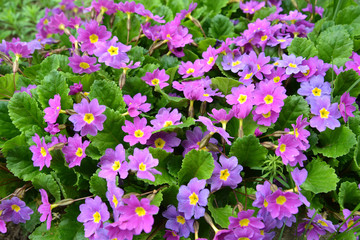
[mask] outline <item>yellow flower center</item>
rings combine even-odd
[[[44,25],[47,25],[49,23],[48,19],[45,19],[43,22]]]
[[[261,69],[260,65],[258,63],[257,66],[258,71],[262,70]]]
[[[213,64],[211,63],[215,60],[214,59],[213,57],[210,57],[207,63],[208,65]]]
[[[173,125],[173,122],[171,121],[166,121],[163,126],[163,127],[167,127]]]
[[[286,197],[282,196],[280,196],[276,198],[276,203],[280,205],[282,205],[287,201]]]
[[[43,157],[45,157],[47,155],[46,151],[44,147],[41,147],[41,148],[40,152]]]
[[[114,162],[112,166],[113,171],[116,171],[120,169],[121,165],[120,160],[119,162],[118,160]]]
[[[207,94],[203,94],[203,96],[208,97],[210,95],[206,93]]]
[[[86,113],[84,116],[83,120],[89,124],[90,124],[94,121],[94,117],[93,114],[89,113]]]
[[[93,220],[95,223],[99,223],[101,219],[101,217],[100,213],[96,211],[93,215]]]
[[[170,34],[167,34],[166,37],[172,40],[172,38]]]
[[[242,62],[240,61],[235,61],[237,62],[232,62],[232,65],[233,67],[238,65]]]
[[[278,39],[277,41],[282,43],[286,41],[285,39]]]
[[[273,64],[274,66],[278,66],[280,64],[278,62],[274,62]]]
[[[175,218],[177,218],[177,222],[181,223],[182,225],[185,224],[185,218],[182,216],[180,215]]]
[[[265,103],[268,104],[272,104],[273,102],[273,96],[269,95],[265,95],[267,96],[264,98]]]
[[[166,142],[161,138],[157,138],[154,142],[156,148],[158,148],[162,149],[164,146]]]
[[[261,37],[261,41],[265,41],[269,38],[267,37],[269,36],[265,35]]]
[[[328,224],[325,222],[321,220],[318,220],[318,223],[325,227],[328,227]]]
[[[326,118],[327,119],[329,114],[329,110],[328,112],[325,108],[322,108],[320,111],[320,117],[322,118]]]
[[[276,84],[277,83],[280,81],[280,77],[278,76],[276,77],[274,77],[273,80]]]
[[[14,212],[19,212],[21,208],[17,205],[16,204],[12,204],[14,205],[11,205],[12,210],[16,211]]]
[[[227,170],[229,169],[223,169],[225,170],[221,170],[220,173],[220,179],[226,181],[227,181],[227,180],[230,175],[229,171]]]
[[[268,202],[264,199],[263,207],[264,205],[265,209],[268,205]]]
[[[65,25],[63,24],[61,24],[57,27],[61,30],[64,30],[65,29]]]
[[[267,112],[269,113],[263,114],[261,115],[265,118],[269,118],[271,115],[271,111]]]
[[[321,96],[321,94],[322,90],[316,87],[312,90],[313,95],[316,96]]]
[[[308,76],[310,72],[310,69],[309,69],[304,73],[302,73],[306,76]]]
[[[250,222],[250,220],[246,218],[243,218],[245,219],[241,219],[239,222],[239,225],[242,227],[247,227]]]
[[[353,219],[352,221],[351,219],[348,223],[348,228],[350,228],[354,223]]]
[[[143,137],[144,133],[144,132],[139,129],[134,132],[135,137],[139,138]]]
[[[290,64],[288,66],[292,68],[297,68],[297,65],[292,63],[288,63]]]
[[[151,80],[151,83],[154,85],[158,85],[159,83],[159,79],[157,78],[153,78],[155,79]]]
[[[87,69],[91,66],[89,64],[85,62],[81,62],[79,65],[79,67],[80,67],[84,69]]]
[[[89,39],[91,43],[95,43],[98,42],[98,36],[95,34],[93,34],[89,36]]]
[[[143,217],[146,213],[145,209],[142,207],[137,207],[135,210],[136,214],[141,217],[142,215]]]
[[[200,150],[208,151],[208,150],[205,145],[203,148],[199,149]],[[197,142],[197,145],[200,146],[200,142]]]
[[[111,56],[118,55],[118,49],[120,48],[112,46],[107,50]]]
[[[251,240],[249,238],[245,237],[242,237],[238,238],[238,240]]]
[[[102,6],[100,10],[101,10],[102,13],[104,13],[108,11],[108,9],[106,7]]]
[[[118,203],[118,201],[115,195],[113,195],[113,197],[112,202],[114,203],[115,209],[117,207]]]
[[[285,152],[286,148],[286,145],[285,144],[281,144],[280,147],[280,149],[279,149],[281,153]]]
[[[253,73],[249,73],[247,74],[246,74],[244,79],[248,80],[249,79],[252,77]]]
[[[79,147],[76,152],[76,154],[75,152],[76,156],[81,157],[83,154],[83,149]]]
[[[199,199],[197,193],[196,195],[194,191],[189,197],[190,203],[192,205],[196,205]]]
[[[191,74],[194,73],[195,69],[194,71],[194,68],[189,68],[186,72],[187,74]]]
[[[139,165],[139,170],[142,171],[146,171],[146,163],[145,165],[142,161]]]
[[[241,105],[242,104],[247,101],[247,95],[240,94],[239,99],[238,97],[238,101]]]
[[[299,135],[298,128],[294,128],[296,129],[294,130],[296,138],[298,138]]]

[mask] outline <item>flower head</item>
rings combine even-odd
[[[242,119],[244,119],[251,111],[253,107],[253,96],[254,86],[255,85],[251,84],[247,86],[242,85],[238,87],[233,87],[231,91],[231,94],[226,96],[226,100],[228,104],[233,105],[233,110],[235,117]]]
[[[190,76],[197,77],[198,77],[202,76],[204,72],[202,62],[199,60],[197,60],[193,63],[189,61],[185,63],[186,62],[181,62],[181,64],[179,67],[178,73],[181,75],[184,75],[181,77],[186,78]]]
[[[85,149],[89,146],[90,142],[91,141],[84,140],[86,141],[82,142],[82,137],[75,133],[74,137],[69,137],[68,140],[68,144],[62,148],[66,161],[69,165],[69,169],[75,166],[80,166],[81,162],[82,159],[86,157]]]
[[[200,150],[208,151],[210,150],[205,147],[201,149],[199,148],[200,142],[208,133],[209,135],[209,131],[207,131],[203,133],[200,127],[196,127],[192,130],[194,131],[188,130],[186,132],[186,141],[185,139],[182,143],[182,145],[184,148],[183,157],[187,153],[193,149]],[[214,138],[210,138],[209,142],[216,145],[218,144],[218,141]],[[215,160],[217,156],[216,153],[212,153],[212,154]]]
[[[49,123],[54,123],[56,122],[60,112],[61,108],[61,98],[59,94],[56,94],[53,99],[49,99],[49,103],[50,107],[45,108],[44,112],[45,112],[44,120]]]
[[[148,148],[141,150],[137,148],[135,148],[133,154],[128,157],[130,161],[129,164],[129,169],[130,169],[137,172],[137,177],[141,179],[147,179],[151,181],[155,181],[155,179],[154,175],[157,174],[161,175],[162,173],[155,169],[159,162],[158,159],[154,159],[150,153]]]
[[[252,1],[244,2],[246,3],[240,2],[240,8],[244,13],[248,13],[253,14],[257,11],[264,7],[265,6],[265,2],[261,2],[250,0]]]
[[[150,111],[151,104],[149,103],[145,103],[147,98],[147,96],[145,95],[143,96],[139,93],[137,93],[132,99],[130,95],[125,95],[123,96],[124,100],[128,107],[128,112],[131,117],[135,117],[139,115],[142,112],[146,112]]]
[[[312,103],[322,97],[330,97],[331,91],[331,87],[329,82],[324,82],[324,78],[321,76],[313,76],[315,77],[311,77],[309,81],[303,82],[300,84],[300,88],[297,91],[299,95],[306,96],[306,98],[307,102],[311,104]]]
[[[107,183],[107,187],[108,191],[106,192],[106,196],[112,208],[114,213],[114,217],[115,221],[117,221],[119,216],[118,209],[120,206],[124,205],[122,201],[122,198],[124,194],[124,191],[116,186],[115,181],[108,181]]]
[[[202,123],[206,126],[208,131],[210,131],[210,134],[219,133],[229,145],[230,144],[232,143],[229,140],[229,138],[232,138],[223,128],[214,126],[214,125],[210,119],[202,116],[199,116],[199,119],[195,121],[198,121]]]
[[[148,85],[153,86],[159,85],[160,89],[161,89],[169,85],[169,84],[165,82],[169,80],[169,75],[166,74],[164,69],[160,70],[159,69],[155,69],[153,73],[147,72],[144,77],[140,78],[145,81]]]
[[[41,171],[45,164],[48,167],[50,167],[50,162],[52,159],[52,157],[48,150],[49,146],[50,145],[45,143],[45,139],[43,138],[40,139],[39,135],[36,133],[35,132],[35,136],[32,137],[32,139],[36,145],[34,145],[30,146],[30,149],[33,154],[32,159],[34,162],[34,166],[39,166]]]
[[[83,84],[82,86],[81,82],[77,83],[75,83],[69,87],[70,89],[69,95],[74,95],[79,92],[82,92],[83,90]]]
[[[273,193],[265,198],[266,201],[268,205],[266,209],[270,213],[273,218],[277,218],[281,220],[284,217],[290,217],[294,214],[298,213],[298,207],[302,205],[302,203],[299,199],[299,197],[297,194],[289,192],[282,192],[282,191],[278,189]]]
[[[99,173],[99,177],[105,178],[109,181],[114,181],[116,178],[117,174],[119,174],[121,179],[125,179],[128,175],[128,163],[125,159],[125,152],[124,148],[122,144],[120,144],[116,146],[115,150],[114,150],[110,148],[105,150],[105,155],[100,158],[100,163],[99,163],[101,170]]]
[[[343,118],[345,123],[348,121],[348,117],[354,117],[354,116],[353,112],[357,109],[356,108],[353,104],[354,103],[356,99],[355,97],[351,97],[349,93],[347,92],[343,92],[345,93],[341,96],[339,105],[338,105],[340,112],[340,113]]]
[[[169,205],[167,209],[162,215],[166,218],[168,219],[166,223],[165,227],[174,231],[179,234],[180,237],[185,237],[185,238],[189,237],[190,233],[190,232],[194,232],[194,220],[192,219],[185,219],[184,214],[176,210],[176,207],[172,205]]]
[[[38,210],[42,215],[40,218],[40,221],[43,222],[46,220],[47,220],[47,229],[48,231],[51,227],[52,216],[51,211],[51,205],[49,202],[47,192],[43,189],[38,190],[40,191],[42,203],[39,207]]]
[[[153,126],[154,131],[155,130],[158,130],[162,128],[170,126],[175,125],[181,124],[180,120],[181,118],[181,113],[179,113],[177,109],[175,109],[171,111],[171,108],[161,108],[158,112],[158,113],[155,117],[155,119],[150,121]]]
[[[309,68],[308,66],[304,65],[302,65],[304,58],[302,57],[297,57],[293,54],[292,54],[289,56],[285,54],[282,55],[283,59],[278,61],[279,65],[277,66],[286,68],[286,74],[288,75],[295,74],[301,72],[306,72]]]
[[[151,146],[154,148],[159,148],[164,150],[168,152],[173,152],[175,147],[179,146],[181,141],[180,139],[176,137],[178,133],[174,132],[158,132],[154,134],[153,134],[147,142],[146,144]]]
[[[337,127],[339,127],[340,123],[337,119],[341,117],[341,115],[338,108],[338,104],[336,103],[331,104],[329,99],[328,97],[324,97],[312,103],[311,108],[311,113],[315,115],[310,121],[310,126],[317,129],[317,130],[321,132],[325,130],[326,128],[327,127],[333,130]]]
[[[68,65],[72,68],[74,73],[78,73],[81,74],[83,73],[90,74],[90,73],[98,71],[100,68],[100,64],[95,64],[97,61],[98,60],[94,57],[90,57],[85,55],[81,56],[75,54],[71,57],[69,57],[69,63]]]
[[[246,210],[248,211],[243,211],[239,212],[237,217],[234,217],[230,216],[229,218],[230,224],[228,228],[230,229],[239,228],[248,228],[252,229],[252,230],[260,233],[260,229],[264,228],[265,226],[264,224],[259,218],[253,217],[253,215],[255,211],[253,210]]]
[[[150,137],[153,130],[152,127],[145,125],[148,123],[147,122],[146,118],[141,118],[138,117],[134,118],[134,123],[131,122],[127,120],[125,120],[125,126],[122,126],[122,130],[127,133],[130,134],[124,137],[124,141],[129,143],[132,146],[139,142],[142,144],[146,144],[146,142]]]
[[[286,91],[284,87],[280,86],[272,81],[261,81],[257,86],[256,91],[254,91],[254,104],[258,106],[257,107],[254,111],[258,114],[266,114],[270,112],[271,111],[278,113],[281,111],[281,108],[284,104],[283,100],[288,96],[285,94],[285,90]]]
[[[298,143],[293,135],[287,134],[289,135],[282,135],[278,141],[278,146],[275,151],[275,153],[277,156],[281,156],[282,160],[285,165],[291,162],[295,161],[295,157],[300,154],[298,147]]]
[[[28,220],[30,220],[30,216],[33,212],[33,210],[26,206],[26,203],[18,198],[19,197],[12,197],[14,198],[3,200],[0,204],[0,212],[2,212],[1,218],[6,222],[10,222],[11,221],[16,224],[20,223],[24,223]]]
[[[98,22],[94,20],[91,20],[90,22],[85,25],[85,29],[79,28],[78,31],[78,36],[77,40],[81,42],[82,42],[81,49],[84,53],[85,51],[89,54],[91,55],[95,52],[94,51],[99,43],[103,43],[111,37],[111,32],[107,31],[105,26],[101,25],[99,26]]]

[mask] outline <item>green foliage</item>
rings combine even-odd
[[[350,6],[348,7],[347,7],[338,12],[335,21],[336,24],[340,24],[350,26],[352,27],[354,31],[354,35],[359,35],[360,33],[360,6]]]
[[[236,217],[234,216],[232,207],[229,206],[231,205],[226,205],[225,207],[219,208],[214,207],[213,202],[213,198],[209,198],[208,203],[208,208],[216,224],[217,224],[221,227],[227,229],[230,223],[229,220],[229,216]]]
[[[354,182],[349,182],[348,181],[341,183],[341,185],[339,191],[339,203],[341,207],[342,208],[351,209],[355,208],[358,203],[360,203],[360,191],[357,184]]]
[[[14,86],[13,74],[7,74],[4,76],[0,77],[0,99],[5,98],[9,98],[13,95],[14,91],[15,91]],[[15,80],[19,77],[16,73]]]
[[[211,37],[218,39],[222,39],[223,40],[227,38],[228,37],[232,37],[234,33],[234,27],[229,18],[226,17],[222,15],[217,15],[212,19],[211,24],[209,29],[209,33]],[[214,2],[216,1],[211,1]]]
[[[318,54],[317,50],[313,42],[312,41],[305,38],[301,38],[295,37],[288,48],[288,53],[290,54],[294,54],[297,56],[301,56],[307,59],[315,56]]]
[[[32,180],[31,178],[34,187],[37,189],[45,189],[47,192],[52,194],[56,200],[57,201],[59,201],[61,198],[60,194],[60,190],[59,186],[52,175],[41,173],[43,172],[39,172]]]
[[[341,96],[344,92],[349,92],[351,96],[356,97],[360,94],[360,75],[353,70],[351,68],[350,70],[343,72],[336,76],[333,93],[335,97],[337,95]]]
[[[0,102],[0,136],[4,137],[2,138],[10,139],[13,137],[17,136],[20,132],[18,130],[13,124],[10,118],[8,111],[8,103],[6,102]]]
[[[64,239],[83,240],[87,239],[84,236],[84,228],[82,223],[77,221],[77,217],[80,213],[79,208],[79,203],[75,203],[75,204],[70,205],[65,209],[66,213],[61,218],[61,220],[58,226],[59,231],[61,238],[58,239]]]
[[[93,174],[93,175],[90,179],[90,192],[102,198],[102,199],[106,199],[107,186],[106,179],[102,178],[98,176],[99,170],[97,172]]]
[[[29,237],[30,240],[40,240],[44,239],[51,240],[57,240],[61,239],[59,228],[58,228],[53,224],[49,230],[46,229],[46,222],[43,222],[40,226],[35,229],[35,230]]]
[[[63,55],[56,54],[48,57],[41,62],[39,71],[37,73],[37,78],[41,80],[43,78],[47,75],[53,70],[57,70],[59,71],[72,73],[72,69],[68,66],[69,60],[67,56]]]
[[[261,10],[256,11],[253,17],[253,19],[263,19],[276,12],[276,7],[274,6],[270,7],[272,8],[264,7],[260,9]]]
[[[233,87],[237,87],[241,84],[239,81],[229,78],[228,78],[221,77],[211,78],[212,86],[214,89],[217,88],[225,95],[227,95],[231,94],[231,91]]]
[[[126,106],[126,105],[122,97],[122,93],[118,86],[113,82],[112,81],[100,80],[95,80],[91,87],[91,92],[90,90],[89,98],[92,99],[96,98],[99,102],[100,105],[104,105],[116,111],[124,111]]]

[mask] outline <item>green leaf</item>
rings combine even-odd
[[[63,72],[67,72],[72,73],[72,71],[71,67],[68,66],[69,61],[68,56],[56,54],[54,55],[52,55],[44,59],[40,65],[40,71],[39,69],[37,78],[41,79],[47,75],[48,75],[49,72],[53,70],[60,70]]]
[[[323,132],[318,135],[319,141],[317,145],[312,148],[315,155],[320,153],[327,157],[336,158],[344,155],[348,153],[352,147],[356,144],[356,136],[347,126],[342,126],[333,130],[328,128]]]
[[[48,231],[46,228],[47,223],[45,222],[43,222],[40,226],[35,229],[35,230],[29,237],[30,240],[44,240],[42,239],[51,240],[57,240],[62,239],[60,236],[59,228],[57,228],[53,223],[50,229]]]
[[[249,136],[245,136],[242,138],[237,138],[233,144],[232,145],[230,151],[230,156],[236,156],[240,165],[245,166],[252,168],[258,169],[262,166],[267,154],[267,150],[260,143],[258,138],[257,138],[253,135],[247,135]]]
[[[260,9],[261,10],[256,11],[252,19],[255,21],[257,19],[263,19],[276,12],[276,7],[274,6],[270,7],[272,8],[264,7]]]
[[[115,112],[114,110],[110,109],[105,109],[107,110],[103,113],[105,114],[107,118],[105,122],[104,123],[104,128],[103,130],[98,132],[99,133],[95,136],[89,136],[90,139],[93,145],[93,146],[97,147],[102,154],[104,153],[107,148],[111,148],[115,149],[115,148],[119,143],[123,143],[123,139],[125,135],[125,133],[120,128],[124,125],[125,119],[119,112]]]
[[[80,240],[85,240],[84,233],[84,228],[82,223],[77,221],[77,218],[80,213],[79,209],[79,205],[83,203],[79,202],[78,202],[68,206],[65,210],[66,214],[62,215],[61,220],[58,226],[61,238],[59,239]],[[81,237],[76,237],[79,236]]]
[[[176,185],[171,185],[167,188],[166,188],[162,191],[163,195],[163,199],[162,204],[163,206],[167,206],[171,204],[175,206],[177,206],[178,202],[177,199],[177,195],[179,191],[179,187]]]
[[[151,205],[154,205],[159,207],[161,203],[163,200],[163,195],[161,191],[160,191],[157,193],[156,194],[151,202]]]
[[[10,139],[20,134],[19,130],[14,126],[10,118],[8,110],[8,102],[6,102],[0,101],[0,136],[3,138]]]
[[[293,39],[290,46],[288,48],[288,52],[290,56],[290,54],[294,54],[298,57],[299,56],[305,57],[304,58],[308,59],[317,55],[318,53],[316,48],[313,42],[312,41],[305,38],[299,38],[297,37]]]
[[[349,57],[352,55],[353,47],[353,42],[350,38],[348,31],[344,27],[340,25],[336,25],[328,28],[318,36],[317,43],[318,54],[319,58],[323,60],[328,63],[332,63],[339,66],[343,66],[345,62],[347,62]]]
[[[147,51],[145,48],[138,46],[134,46],[136,47],[132,47],[130,51],[127,53],[131,61],[136,62],[143,62],[145,58],[144,55],[145,55]]]
[[[202,151],[192,150],[186,154],[184,159],[183,160],[182,166],[178,174],[178,179],[179,185],[187,184],[191,179],[196,177],[199,179],[208,179],[211,177],[214,167],[214,160],[210,152]]]
[[[212,38],[205,38],[207,39],[201,40],[198,44],[198,49],[200,54],[208,49],[209,46],[214,46],[216,43],[216,39]]]
[[[216,15],[212,20],[210,25],[209,32],[210,36],[216,39],[220,39],[223,40],[227,38],[228,37],[232,37],[234,34],[234,26],[230,20],[230,19],[222,15]],[[215,2],[217,1],[213,1],[211,2]]]
[[[102,178],[98,176],[98,172],[101,170],[98,170],[97,172],[93,174],[93,175],[90,179],[90,191],[91,193],[100,197],[103,199],[106,199],[107,184],[106,179]]]
[[[210,0],[206,0],[205,7],[206,5],[208,15],[211,14],[210,16],[215,16],[215,15],[220,13],[222,8],[223,8],[227,5],[228,1],[226,0],[215,0],[217,1]]]
[[[47,192],[52,194],[56,200],[57,201],[61,200],[60,190],[59,186],[55,180],[53,176],[40,172],[34,177],[36,178],[31,179],[33,186],[37,189],[45,189]]]
[[[37,92],[39,97],[39,101],[44,109],[49,106],[49,99],[53,99],[56,94],[59,94],[61,98],[61,109],[66,110],[64,109],[69,109],[73,107],[73,102],[71,98],[68,94],[70,91],[69,86],[67,85],[65,77],[63,76],[58,72],[54,70],[45,76],[41,83],[42,84],[37,87]]]
[[[339,191],[339,203],[342,209],[346,208],[347,209],[352,209],[356,207],[356,206],[360,201],[360,191],[357,184],[354,182],[349,182],[348,181],[341,183],[341,185]]]
[[[213,202],[213,198],[209,198],[208,203],[208,208],[216,224],[220,225],[223,228],[227,229],[230,223],[229,220],[230,215],[231,216],[235,217],[235,215],[233,213],[233,208],[229,205],[224,206],[226,207],[219,208],[215,208],[212,202]]]
[[[100,105],[104,105],[112,109],[118,111],[116,110],[124,111],[126,106],[126,105],[123,99],[121,90],[120,89],[113,81],[99,80],[95,80],[92,86],[91,85],[91,90],[89,96],[90,100],[91,99],[97,98],[99,102]]]
[[[9,98],[8,96],[12,97],[11,96],[14,94],[15,88],[14,90],[13,74],[7,74],[4,76],[0,77],[0,99],[5,98]],[[19,77],[16,73],[15,80]]]
[[[230,78],[218,77],[211,79],[213,89],[217,88],[225,95],[231,94],[231,91],[233,87],[237,87],[241,84],[240,82]]]
[[[176,125],[173,125],[165,127],[162,128],[151,133],[153,133],[153,134],[157,132],[166,131],[174,131],[176,129],[180,129],[189,127],[195,124],[195,122],[194,118],[188,117],[190,118],[188,118],[180,124]]]
[[[33,126],[36,126],[39,134],[41,134],[44,132],[43,130],[46,126],[44,122],[43,115],[42,111],[38,107],[37,103],[34,98],[30,97],[30,95],[24,92],[20,93],[16,93],[11,99],[8,105],[9,114],[12,121],[15,126],[22,132],[33,131]]]
[[[335,97],[337,95],[341,96],[344,92],[349,92],[351,96],[356,97],[360,94],[360,77],[358,73],[351,69],[350,70],[343,72],[336,76],[333,93]]]
[[[355,146],[353,163],[351,167],[352,170],[355,171],[360,171],[360,136],[358,136],[357,139],[357,145]]]
[[[359,35],[360,33],[360,6],[350,6],[346,8],[345,8],[338,12],[337,17],[336,15],[335,23],[338,24],[348,25],[354,28],[354,35]]]
[[[287,97],[284,101],[284,105],[281,111],[278,119],[276,123],[275,124],[275,129],[278,130],[282,130],[282,131],[286,128],[292,128],[291,124],[295,123],[297,118],[302,114],[304,118],[309,116],[310,109],[308,104],[304,98],[300,96],[293,96],[295,95]]]
[[[336,189],[337,181],[338,183],[339,179],[335,173],[335,170],[329,166],[326,162],[325,162],[321,160],[317,159],[312,161],[306,166],[307,172],[308,170],[308,175],[306,181],[300,186],[305,190],[307,190],[312,192],[316,194],[321,193],[326,193],[330,191],[332,191]]]

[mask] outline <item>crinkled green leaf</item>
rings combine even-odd
[[[50,229],[48,231],[46,228],[47,223],[45,222],[43,222],[40,226],[35,229],[35,230],[29,237],[30,240],[45,240],[43,239],[50,240],[57,240],[61,239],[59,228],[53,224],[52,225]]]
[[[90,182],[90,191],[91,193],[100,197],[103,199],[106,199],[107,185],[106,179],[102,178],[98,176],[98,172],[101,170],[98,170],[97,172],[93,174],[93,175],[90,179],[89,184]]]
[[[14,94],[15,88],[14,90],[13,74],[7,74],[4,76],[0,77],[0,99],[5,98],[9,98]],[[16,73],[15,78],[15,82],[19,76]]]
[[[233,87],[237,87],[241,84],[240,82],[230,78],[218,77],[211,79],[213,89],[215,89],[217,88],[225,95],[231,94],[231,91]]]
[[[211,177],[214,167],[214,160],[210,152],[203,151],[192,150],[186,154],[184,159],[182,165],[181,169],[178,174],[178,181],[179,185],[183,185],[188,183],[191,179],[196,177],[199,179],[208,179]]]
[[[230,20],[230,19],[222,15],[217,15],[212,19],[209,30],[209,35],[214,38],[223,40],[227,38],[228,37],[232,37],[234,33],[234,26]],[[211,2],[215,2],[217,1],[213,1]]]
[[[209,198],[208,203],[208,208],[211,214],[211,215],[215,222],[217,224],[221,227],[227,229],[230,223],[229,220],[230,215],[231,216],[235,217],[235,215],[233,213],[233,208],[229,205],[224,206],[226,207],[216,208],[213,204],[213,198]]]
[[[357,183],[353,182],[349,182],[348,181],[341,183],[341,185],[339,191],[339,203],[341,207],[341,208],[352,209],[356,207],[356,206],[360,201],[360,191],[358,187]]]
[[[333,92],[334,96],[341,95],[345,92],[346,92],[351,91],[349,92],[351,96],[356,97],[360,94],[360,77],[358,73],[351,69],[350,70],[343,72],[336,76]]]
[[[260,10],[256,11],[252,19],[255,21],[257,19],[263,19],[276,12],[276,6],[272,6],[271,8],[265,7],[261,8]]]
[[[211,16],[215,16],[215,15],[220,13],[222,8],[224,8],[228,3],[228,1],[226,0],[215,0],[217,1],[210,0],[206,0],[205,3],[205,5],[207,9],[206,13]]]
[[[72,73],[72,71],[71,67],[68,66],[69,61],[68,56],[58,54],[54,54],[44,59],[40,65],[40,68],[38,72],[37,78],[41,80],[44,77],[50,72],[53,70],[57,70],[59,71]]]
[[[10,139],[20,134],[19,130],[14,126],[10,118],[8,110],[8,102],[6,102],[0,101],[0,136],[3,138]]]
[[[328,128],[323,132],[318,135],[319,141],[317,145],[312,148],[315,155],[320,153],[327,157],[331,157],[336,158],[344,155],[348,153],[352,147],[356,144],[356,136],[347,126],[342,126],[332,130]]]
[[[60,234],[61,238],[59,239],[83,240],[88,239],[84,237],[84,227],[82,223],[77,221],[77,218],[80,213],[79,206],[81,202],[80,202],[69,205],[65,210],[66,212],[61,218],[58,227]]]
[[[37,189],[45,189],[47,192],[52,194],[56,200],[57,201],[59,201],[61,199],[60,190],[59,186],[52,175],[40,172],[32,179],[31,179],[33,186]]]
[[[161,203],[163,200],[163,195],[161,191],[157,193],[156,193],[154,197],[151,202],[151,205],[154,205],[159,207]]]
[[[266,148],[261,145],[258,138],[257,138],[253,135],[249,135],[241,138],[237,138],[233,143],[230,150],[230,156],[236,156],[240,165],[249,167],[257,169],[260,168],[265,160],[268,150],[267,152]]]
[[[313,57],[317,55],[318,53],[314,43],[312,41],[305,38],[299,38],[297,37],[293,39],[290,46],[288,48],[288,52],[290,56],[290,54],[294,54],[297,56],[301,56],[307,59],[311,57]]]
[[[113,81],[99,80],[95,80],[92,86],[91,85],[91,90],[89,96],[90,99],[98,99],[100,105],[104,105],[116,111],[124,111],[126,106],[126,105],[123,99],[121,90],[120,89]]]
[[[336,24],[342,24],[352,26],[355,32],[354,33],[355,35],[359,35],[360,33],[360,6],[351,6],[347,7],[338,12],[335,21]]]
[[[312,161],[306,166],[307,172],[308,170],[308,175],[306,181],[300,186],[305,190],[307,190],[312,192],[316,194],[321,193],[327,193],[327,192],[335,190],[339,179],[336,174],[334,169],[330,167],[327,163],[319,159],[317,159]]]

